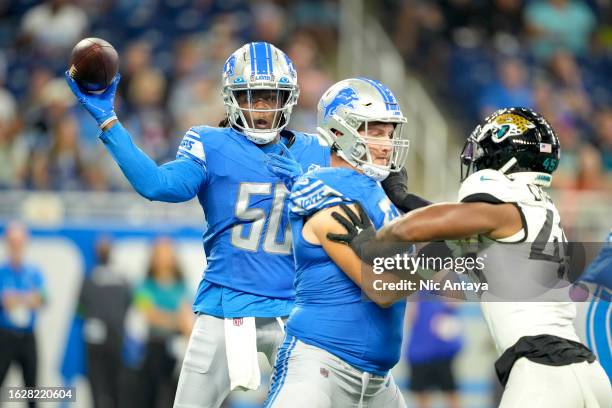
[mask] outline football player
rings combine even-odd
[[[193,306],[194,312],[198,314],[182,366],[175,402],[176,407],[218,407],[233,388],[256,389],[260,382],[257,352],[264,352],[272,365],[283,336],[283,317],[288,316],[294,302],[293,280],[295,275],[288,218],[287,191],[281,178],[267,169],[284,167],[291,174],[300,173],[312,164],[329,166],[330,148],[315,136],[285,129],[299,94],[296,71],[289,57],[273,45],[263,42],[245,44],[232,54],[224,64],[222,93],[226,111],[225,127],[194,126],[187,131],[178,149],[176,160],[159,166],[135,146],[130,135],[118,120],[113,107],[119,75],[102,94],[84,93],[67,72],[65,79],[80,103],[96,120],[102,131],[99,137],[136,191],[151,201],[182,202],[197,197],[205,213],[208,226],[203,238],[208,265],[199,285]],[[387,185],[394,190],[393,198],[408,206],[413,205],[413,198],[402,189],[402,175],[398,171]],[[281,146],[287,146],[298,164],[280,155],[271,160],[268,153],[282,153]]]
[[[490,284],[496,285],[503,300],[503,290],[519,289],[511,295],[532,291],[525,270],[538,274],[544,270],[556,274],[562,262],[565,238],[557,209],[543,188],[549,186],[560,157],[560,146],[555,132],[542,116],[524,107],[498,110],[487,118],[469,137],[462,152],[462,183],[459,193],[459,203],[444,203],[432,205],[410,213],[376,232],[365,215],[359,217],[349,208],[343,209],[349,220],[338,214],[347,234],[330,238],[349,244],[359,255],[374,250],[383,242],[418,242],[461,239],[477,236],[490,254],[512,253],[513,258],[486,260],[497,265],[493,270],[484,272]],[[485,319],[501,356],[495,365],[498,376],[505,388],[500,407],[609,407],[612,403],[610,384],[601,366],[589,349],[580,342],[573,325],[576,313],[575,304],[567,301],[502,301],[485,293],[481,304]]]
[[[389,199],[379,182],[387,177],[392,167],[397,168],[403,164],[408,150],[408,141],[401,132],[406,121],[392,92],[378,81],[362,78],[341,80],[324,93],[318,105],[318,130],[332,147],[331,168],[314,168],[295,182],[290,195],[290,214],[296,270],[296,302],[286,325],[287,334],[280,348],[268,397],[265,407],[315,408],[320,407],[406,407],[403,398],[389,371],[399,360],[405,304],[399,303],[389,308],[361,298],[361,260],[347,247],[329,240],[326,234],[342,232],[342,228],[333,223],[331,213],[341,203],[361,202],[376,227],[380,227],[401,214]]]
[[[607,241],[587,269],[581,279],[589,284],[589,289],[592,294],[590,301],[577,305],[582,307],[578,311],[583,323],[580,327],[582,338],[586,339],[588,347],[593,351],[612,382],[612,320],[609,316],[612,316],[612,231],[608,234]]]

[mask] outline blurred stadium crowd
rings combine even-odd
[[[262,40],[274,43],[290,55],[297,69],[302,94],[291,125],[298,130],[315,130],[317,100],[335,78],[337,28],[339,9],[338,1],[238,0],[121,0],[25,0],[0,2],[0,159],[0,188],[113,191],[129,188],[96,139],[97,129],[94,122],[79,109],[61,78],[74,43],[86,36],[102,37],[115,45],[121,55],[120,115],[142,149],[160,163],[173,157],[180,137],[193,123],[216,125],[224,115],[219,89],[220,72],[226,57],[245,41]],[[534,107],[550,120],[561,138],[563,158],[555,179],[556,186],[571,189],[606,190],[612,188],[612,2],[606,0],[439,0],[435,1],[389,0],[365,4],[378,15],[410,67],[426,83],[453,120],[461,124],[461,136],[483,115],[501,106],[516,105]]]
[[[316,105],[321,94],[333,81],[329,73],[333,63],[337,11],[335,1],[261,1],[223,0],[67,1],[63,0],[33,1],[22,0],[17,2],[0,2],[0,112],[0,187],[7,188],[102,191],[128,189],[128,185],[98,142],[96,125],[75,102],[61,75],[66,70],[71,49],[80,39],[89,36],[101,37],[114,44],[120,55],[122,77],[119,90],[118,111],[126,128],[135,136],[137,144],[156,161],[163,162],[174,157],[180,138],[189,127],[195,124],[215,125],[225,116],[219,87],[223,65],[227,56],[245,42],[256,39],[274,43],[289,54],[298,70],[301,89],[300,108],[293,114],[293,124],[296,128],[315,130]]]
[[[466,128],[470,128],[483,116],[499,108],[509,106],[528,106],[543,114],[557,131],[561,142],[562,158],[552,183],[559,188],[589,190],[612,190],[612,2],[607,0],[456,0],[411,1],[386,0],[382,10],[390,32],[407,65],[419,72],[423,80],[445,105],[447,111]]]

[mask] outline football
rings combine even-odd
[[[115,48],[108,42],[99,38],[85,38],[76,44],[71,53],[69,73],[72,78],[77,82],[81,89],[90,92],[101,92],[109,86],[118,71],[119,58]]]

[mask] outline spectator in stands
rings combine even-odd
[[[74,190],[83,189],[86,166],[79,145],[78,125],[73,116],[66,115],[57,122],[51,131],[52,142],[49,149],[35,152],[31,161],[32,168],[31,172],[33,185],[38,189]]]
[[[85,279],[81,288],[77,313],[84,320],[83,335],[85,341],[87,358],[87,376],[90,383],[95,408],[113,408],[118,407],[119,385],[120,376],[122,371],[121,354],[124,331],[124,319],[128,308],[131,302],[131,290],[125,277],[109,263],[112,247],[109,239],[101,239],[96,244],[96,264]]]
[[[591,34],[595,30],[596,20],[592,11],[583,1],[565,0],[537,0],[527,4],[525,11],[525,19],[531,41],[531,50],[538,59],[547,59],[558,51],[567,51],[577,56],[583,56],[587,53]]]
[[[483,90],[480,99],[480,112],[483,117],[498,109],[505,107],[514,106],[533,107],[533,95],[529,84],[527,68],[521,60],[516,58],[500,56],[498,63],[498,79]]]
[[[521,36],[524,28],[523,23],[523,12],[524,0],[492,0],[494,1],[486,2],[489,5],[487,13],[487,17],[484,22],[487,26],[490,35],[498,35],[502,33],[508,34],[517,37]]]
[[[594,157],[591,158],[590,165],[590,177],[592,181],[592,187],[608,191],[612,191],[612,108],[607,107],[596,114],[594,130],[596,138],[594,142],[595,149],[592,149]]]
[[[590,188],[592,181],[587,176],[592,173],[592,166],[587,162],[594,158],[592,150],[587,143],[585,143],[581,137],[575,122],[570,115],[557,115],[549,118],[551,126],[555,129],[560,141],[561,146],[563,146],[562,157],[552,182],[554,187],[565,189],[577,189]]]
[[[426,293],[419,293],[419,301],[410,304],[411,308],[408,310],[407,321],[411,326],[410,337],[407,348],[407,359],[411,369],[411,376],[410,389],[415,395],[418,408],[427,408],[431,406],[431,392],[438,390],[443,393],[448,408],[458,408],[460,404],[452,364],[462,347],[461,324],[457,317],[455,308],[450,304],[444,302],[434,295]]]
[[[162,161],[170,158],[169,153],[175,146],[171,150],[168,141],[169,119],[163,105],[166,89],[166,80],[160,71],[148,68],[132,79],[128,93],[128,99],[133,107],[132,111],[125,121],[126,126],[132,134],[139,135],[139,140],[135,141],[153,160]]]
[[[48,130],[46,121],[44,115],[44,109],[43,102],[46,98],[45,93],[46,86],[53,78],[52,72],[48,68],[42,67],[38,67],[26,73],[28,77],[28,82],[26,92],[19,102],[19,110],[24,122],[24,132],[29,138],[36,139],[42,133]]]
[[[591,103],[583,82],[581,70],[576,61],[575,57],[566,52],[561,51],[556,53],[550,58],[549,69],[552,75],[554,92],[554,98],[562,102],[563,106],[562,109],[571,114],[574,119],[577,120],[580,127],[584,127],[591,120],[592,110]]]
[[[20,187],[23,181],[28,152],[28,148],[19,131],[19,123],[17,115],[17,105],[15,100],[11,93],[0,87],[0,189]]]
[[[118,93],[127,97],[122,100],[123,104],[122,109],[127,113],[132,112],[136,107],[130,90],[133,80],[151,69],[151,48],[150,44],[141,40],[129,43],[121,56],[121,81],[119,85]]]
[[[149,326],[149,337],[140,373],[143,388],[142,401],[142,406],[146,408],[172,406],[177,385],[177,379],[175,369],[177,361],[177,356],[172,354],[173,345],[178,335],[190,335],[193,318],[190,305],[190,297],[174,252],[171,242],[166,239],[160,239],[154,244],[147,276],[143,283],[135,290],[134,300],[136,307],[144,314]]]
[[[5,233],[8,261],[0,266],[0,385],[2,384],[12,362],[19,364],[22,372],[25,387],[35,387],[37,383],[37,368],[38,364],[36,340],[34,330],[39,309],[45,304],[45,286],[43,276],[38,267],[27,262],[25,258],[25,252],[28,239],[28,232],[24,224],[12,223],[7,226]],[[29,406],[34,407],[34,403],[30,401]]]
[[[35,54],[44,56],[54,62],[59,63],[58,59],[65,56],[71,49],[83,36],[89,25],[88,17],[82,9],[66,0],[48,0],[32,8],[23,16],[22,25],[22,41],[31,45]]]
[[[291,117],[291,127],[300,131],[311,132],[317,127],[317,105],[320,98],[323,93],[331,84],[332,80],[322,67],[318,58],[321,52],[314,38],[307,31],[303,31],[295,34],[289,42],[288,54],[294,63],[296,69],[300,74],[298,78],[298,84],[300,87],[300,103],[295,107]]]
[[[283,40],[283,36],[287,28],[286,25],[287,18],[285,10],[274,2],[272,1],[266,0],[258,3],[258,7],[254,8],[253,12],[254,22],[254,38],[256,38],[260,41],[268,42],[274,44],[278,44]]]
[[[444,74],[444,70],[429,69],[433,67],[439,67],[446,64],[449,45],[445,37],[446,31],[446,22],[443,11],[435,2],[410,1],[401,3],[401,9],[394,13],[390,11],[389,18],[396,25],[395,41],[406,62],[411,66],[437,77]]]
[[[170,85],[168,107],[173,117],[175,132],[170,133],[179,135],[182,129],[189,128],[194,123],[203,123],[216,124],[225,114],[222,102],[217,96],[218,80],[216,73],[211,71],[211,64],[204,56],[204,51],[199,43],[191,38],[180,41],[176,49],[176,55]],[[181,141],[175,140],[169,144],[176,145]]]

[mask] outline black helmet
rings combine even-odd
[[[473,172],[485,169],[495,169],[507,174],[521,172],[540,173],[534,175],[534,184],[549,185],[551,180],[551,175],[557,168],[560,157],[560,146],[558,138],[550,125],[542,116],[528,108],[515,107],[513,108],[501,109],[488,116],[482,124],[478,125],[468,138],[461,154],[461,182]]]

